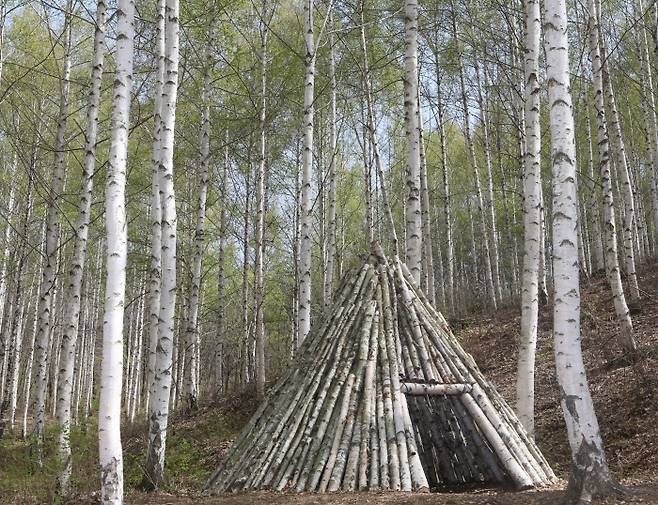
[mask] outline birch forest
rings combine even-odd
[[[0,504],[298,504],[520,504],[658,503],[658,4],[647,0],[0,0]]]

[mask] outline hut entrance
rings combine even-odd
[[[461,395],[470,391],[470,384],[433,384],[416,382],[403,384],[402,390],[405,394],[421,462],[431,491],[491,484],[511,483],[510,478],[503,468],[498,457],[489,445],[480,430],[459,399]]]

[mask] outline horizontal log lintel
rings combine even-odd
[[[402,382],[400,388],[403,393],[414,396],[430,396],[453,395],[459,395],[470,392],[473,387],[469,384],[426,384],[418,383]]]

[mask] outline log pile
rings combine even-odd
[[[469,483],[509,483],[521,488],[548,485],[556,479],[554,473],[507,403],[479,371],[473,359],[461,347],[444,319],[415,285],[407,268],[397,257],[391,263],[379,252],[373,252],[360,270],[342,280],[334,304],[319,327],[303,342],[295,361],[271,391],[233,445],[226,458],[205,486],[212,493],[261,489],[320,492],[386,489],[391,490],[418,491]]]

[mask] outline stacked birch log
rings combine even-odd
[[[206,490],[215,493],[246,490],[267,489],[314,492],[373,490],[425,491],[443,486],[479,482],[510,483],[519,488],[548,485],[556,479],[554,473],[507,403],[479,371],[473,359],[462,349],[442,315],[432,307],[398,257],[389,263],[377,246],[359,271],[343,279],[333,305],[320,326],[303,342],[295,361],[273,389],[241,433],[226,458],[206,483]]]

